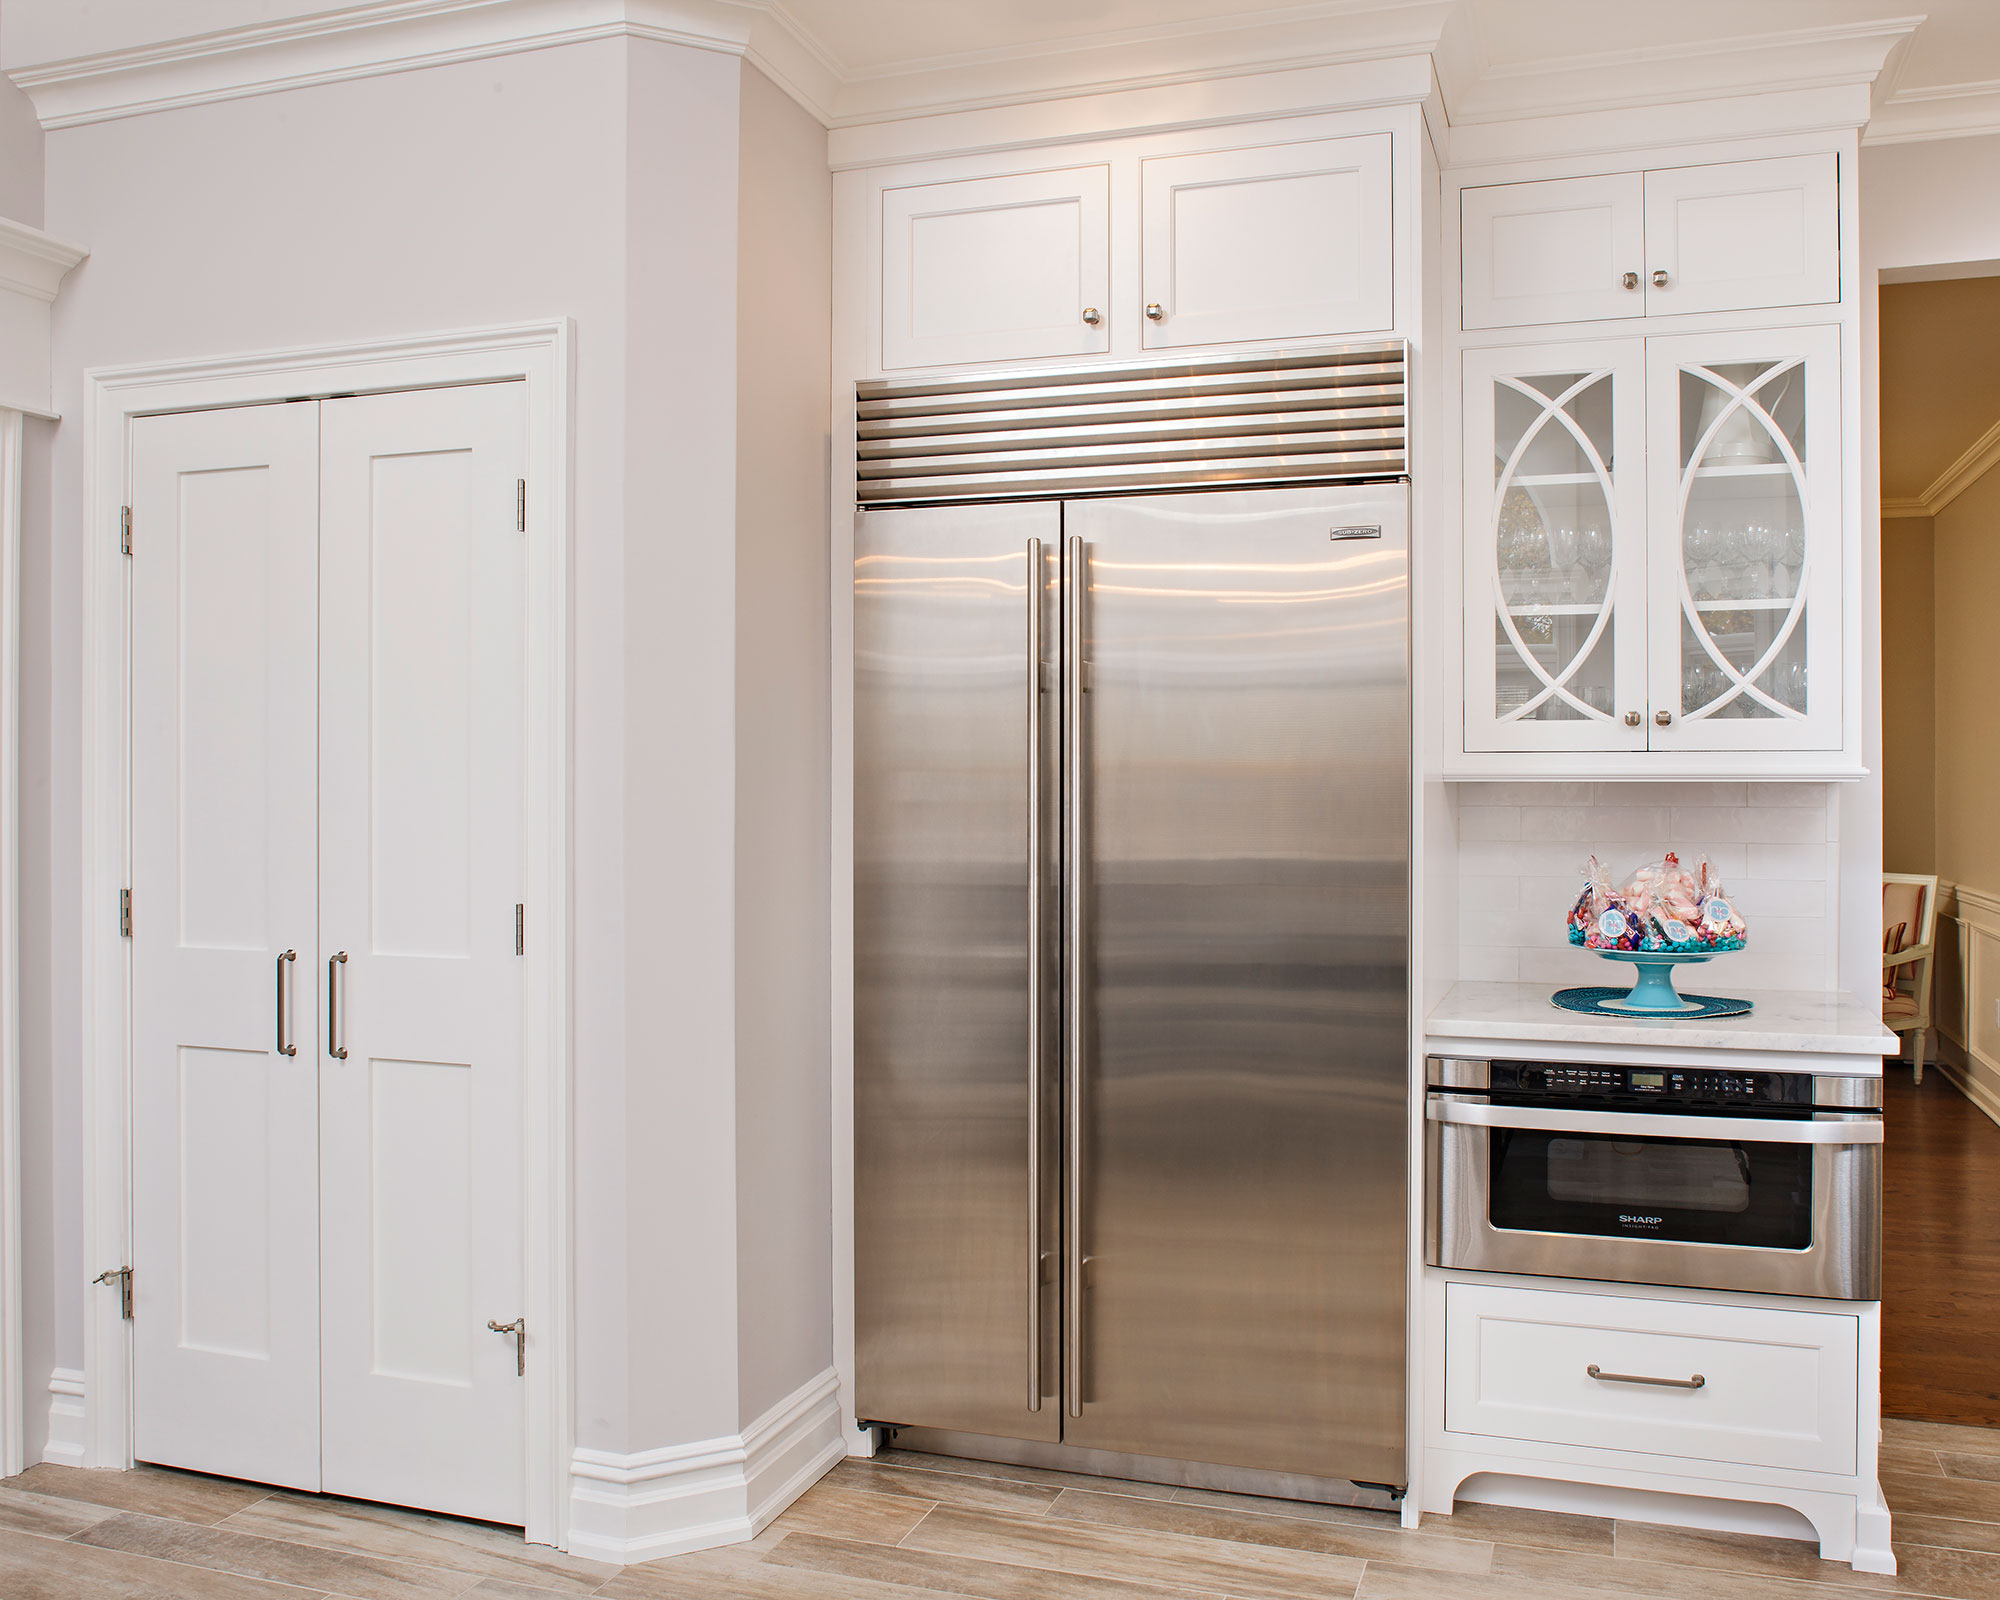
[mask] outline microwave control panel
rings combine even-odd
[[[1812,1106],[1814,1081],[1809,1074],[1628,1067],[1536,1062],[1493,1062],[1491,1070],[1491,1091],[1546,1099],[1576,1097],[1615,1101],[1665,1101],[1704,1106]]]

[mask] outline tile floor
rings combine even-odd
[[[1712,1600],[1805,1600],[1885,1594],[2000,1600],[2000,1432],[1926,1423],[1887,1424],[1881,1477],[1895,1516],[1900,1575],[1884,1579],[1819,1561],[1813,1544],[1468,1505],[1406,1533],[1384,1513],[1245,1498],[895,1452],[839,1467],[753,1543],[622,1570],[566,1557],[489,1526],[149,1468],[114,1474],[40,1465],[0,1485],[0,1600],[542,1600],[596,1594],[608,1600],[1191,1600],[1469,1600],[1611,1596]]]

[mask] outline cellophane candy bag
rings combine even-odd
[[[1700,864],[1699,883],[1699,935],[1704,947],[1717,950],[1741,949],[1745,943],[1746,926],[1705,857]]]
[[[1704,948],[1700,933],[1701,917],[1700,878],[1681,865],[1675,853],[1669,851],[1661,860],[1639,868],[1625,888],[1624,897],[1630,910],[1640,919],[1644,930],[1640,948],[1650,950],[1695,951]]]

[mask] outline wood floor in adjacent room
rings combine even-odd
[[[610,1600],[1292,1600],[1465,1600],[1671,1597],[1675,1600],[1859,1600],[1872,1593],[2000,1600],[2000,1432],[1890,1422],[1883,1454],[1883,1484],[1894,1511],[1901,1575],[1884,1579],[1819,1561],[1811,1543],[1675,1530],[1621,1521],[1467,1506],[1406,1533],[1386,1513],[1234,1497],[900,1453],[840,1466],[753,1543],[620,1570],[524,1544],[515,1533],[485,1525],[147,1468],[120,1474],[40,1465],[0,1485],[0,1600],[544,1600],[595,1594]]]
[[[1934,1067],[1916,1087],[1909,1068],[1892,1059],[1885,1063],[1882,1398],[1885,1415],[2000,1428],[2000,1216],[2000,1127],[1970,1103]]]

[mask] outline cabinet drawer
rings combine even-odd
[[[1644,277],[1644,177],[1639,172],[1467,188],[1461,193],[1463,326],[1468,329],[1643,317],[1647,310]]]
[[[1373,135],[1148,159],[1142,163],[1142,289],[1147,349],[1385,331],[1393,326],[1390,134]]]
[[[886,189],[882,196],[882,366],[886,369],[1102,353],[1109,349],[1108,167],[1099,166]]]
[[[1747,1308],[1454,1283],[1446,1295],[1446,1427],[1448,1431],[1738,1464],[1846,1474],[1856,1471],[1859,1321],[1854,1315]],[[1618,1381],[1615,1375],[1703,1381],[1699,1389]]]

